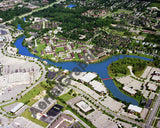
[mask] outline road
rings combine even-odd
[[[18,18],[22,18],[32,14],[32,13],[40,11],[52,6],[55,4],[59,4],[61,1],[65,1],[63,0],[59,0],[55,2],[43,7],[32,10],[32,11],[19,16],[17,16]],[[1,23],[4,24],[9,23],[16,19],[16,18],[15,16],[14,18],[8,21]]]
[[[148,119],[148,121],[147,121],[145,126],[143,127],[147,128],[151,128],[153,126],[151,126],[154,119],[157,111],[160,104],[160,94],[159,94],[157,99],[154,105],[154,106],[151,111],[152,111]],[[159,93],[160,93],[160,92],[159,91]]]

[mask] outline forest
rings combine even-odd
[[[128,70],[127,66],[132,66],[133,68],[132,70],[134,74],[137,74],[145,69],[149,62],[150,64],[151,62],[137,58],[125,58],[123,59],[119,59],[118,61],[112,62],[110,66],[109,67],[109,72],[114,76],[118,76],[116,75],[121,74],[125,75],[129,74],[129,70]]]

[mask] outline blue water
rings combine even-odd
[[[72,4],[68,5],[69,9],[70,8],[76,7],[76,5]]]
[[[26,20],[24,16],[23,19],[24,23]]]
[[[23,30],[20,25],[21,24],[18,24],[17,29],[22,30]]]
[[[107,67],[113,62],[119,59],[125,58],[126,57],[139,58],[145,60],[153,61],[153,60],[146,58],[137,56],[127,55],[117,55],[119,56],[114,56],[102,62],[97,63],[93,64],[88,64],[84,70],[81,68],[82,67],[85,65],[83,63],[75,62],[65,62],[55,63],[51,61],[47,60],[44,61],[46,61],[51,64],[61,67],[63,68],[61,69],[67,69],[71,71],[72,71],[76,66],[79,70],[88,72],[86,71],[96,72],[102,79],[107,78],[109,78]],[[126,101],[127,103],[131,103],[135,105],[138,105],[138,101],[137,101],[134,99],[125,95],[122,93],[120,91],[115,85],[111,79],[109,80],[104,81],[104,83],[109,90],[110,90],[113,95],[114,96],[119,99],[123,101]],[[34,57],[40,59],[40,57],[38,57],[30,53],[26,47],[22,46],[23,38],[24,40],[25,36],[22,37],[17,39],[15,43],[14,44],[19,50],[19,54],[27,56]],[[82,64],[83,66],[82,65],[80,68],[79,64]],[[45,59],[41,59],[43,60]]]

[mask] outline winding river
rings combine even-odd
[[[86,73],[88,71],[92,72],[96,72],[102,79],[107,78],[109,78],[107,67],[113,62],[119,59],[125,58],[126,57],[139,58],[145,60],[153,61],[154,60],[138,56],[126,55],[117,55],[119,56],[114,56],[108,59],[101,62],[92,64],[88,64],[86,68],[85,69]],[[106,86],[111,92],[115,97],[123,101],[126,101],[127,103],[131,103],[135,105],[139,105],[138,101],[137,101],[134,99],[125,95],[117,88],[112,79],[107,80],[103,81]],[[18,38],[14,44],[19,50],[19,54],[36,58],[40,59],[42,58],[38,57],[30,53],[27,48],[22,45],[23,39],[24,41],[25,36]],[[74,67],[78,67],[81,71],[85,71],[79,67],[78,62],[65,62],[55,63],[51,61],[47,60],[44,61],[46,61],[51,64],[62,67],[62,69],[66,69],[72,71]],[[43,60],[45,59],[42,59]]]

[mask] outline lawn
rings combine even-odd
[[[31,113],[28,109],[24,111],[21,116],[22,116],[37,124],[43,127],[47,127],[48,124],[47,123],[40,120],[36,119],[31,116]]]
[[[17,101],[20,102],[21,102],[25,103],[30,106],[36,102],[36,100],[30,100],[33,98],[45,89],[43,87],[42,88],[40,84],[38,85],[31,90],[21,98]]]
[[[151,7],[158,7],[160,10],[160,3],[152,3],[148,6]],[[159,2],[160,2],[160,1],[159,0]]]
[[[75,97],[67,93],[65,94],[64,94],[61,96],[59,98],[65,101],[65,102]]]
[[[128,10],[122,9],[118,9],[118,11],[113,13],[115,14],[119,14],[123,12],[124,13],[131,13],[133,12]]]

